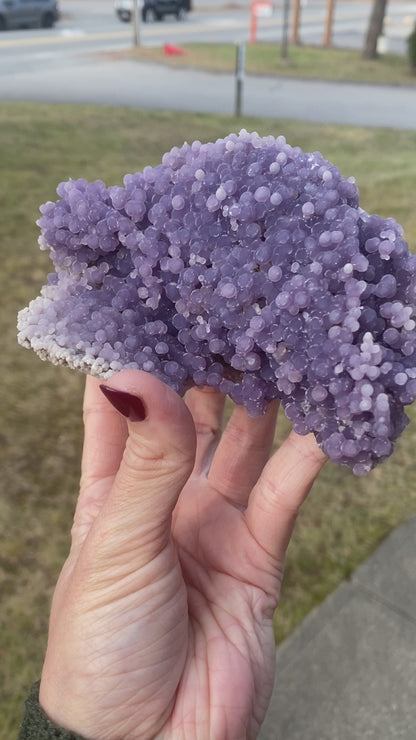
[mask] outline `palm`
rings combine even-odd
[[[122,460],[127,437],[127,424],[102,396],[95,380],[88,378],[85,402],[86,422],[82,485],[74,522],[72,548],[55,593],[48,649],[39,697],[52,718],[88,737],[175,740],[239,740],[256,737],[272,690],[274,659],[272,616],[278,600],[285,552],[299,507],[325,459],[312,439],[292,435],[267,463],[274,438],[277,405],[272,403],[263,418],[252,420],[238,407],[221,435],[224,399],[217,393],[191,390],[187,399],[189,412],[179,398],[151,377],[141,373],[141,385],[147,385],[148,397],[159,396],[143,435],[130,433],[127,458]],[[124,378],[136,380],[127,370]]]
[[[274,647],[272,615],[277,602],[282,571],[278,564],[273,564],[250,534],[242,511],[214,490],[208,483],[194,478],[189,481],[178,503],[173,531],[186,588],[189,620],[189,645],[177,695],[175,707],[165,729],[169,738],[256,738],[268,704],[273,683]]]

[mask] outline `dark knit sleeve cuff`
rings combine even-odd
[[[39,704],[39,681],[32,686],[28,697],[25,703],[25,709],[23,719],[19,733],[18,740],[86,740],[80,736],[70,731],[67,731],[55,725],[49,720]]]

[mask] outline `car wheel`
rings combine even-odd
[[[127,23],[131,22],[131,13],[128,11],[120,11],[118,14],[120,20]]]
[[[54,24],[54,17],[52,13],[44,13],[41,19],[41,27],[44,28],[52,28]]]
[[[2,31],[6,30],[7,26],[7,24],[5,18],[2,16],[0,16],[0,31]]]
[[[185,8],[181,7],[176,13],[176,17],[178,21],[182,21],[186,19],[187,15]]]
[[[157,19],[158,21],[158,16],[153,8],[149,8],[145,10],[144,18],[145,22],[150,23],[154,23]]]

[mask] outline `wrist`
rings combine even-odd
[[[84,737],[60,726],[51,720],[39,702],[39,692],[40,682],[36,682],[31,688],[25,703],[24,713],[19,733],[18,740],[50,740],[87,740]]]

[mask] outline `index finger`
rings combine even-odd
[[[318,446],[313,434],[301,436],[292,431],[266,465],[251,494],[245,516],[248,528],[261,547],[279,561],[283,562],[299,510],[302,505],[327,458]]]
[[[87,375],[85,388],[83,412],[84,422],[84,441],[81,470],[81,492],[97,481],[107,479],[115,475],[120,465],[128,434],[126,421],[108,402],[103,395],[99,387],[102,381]]]

